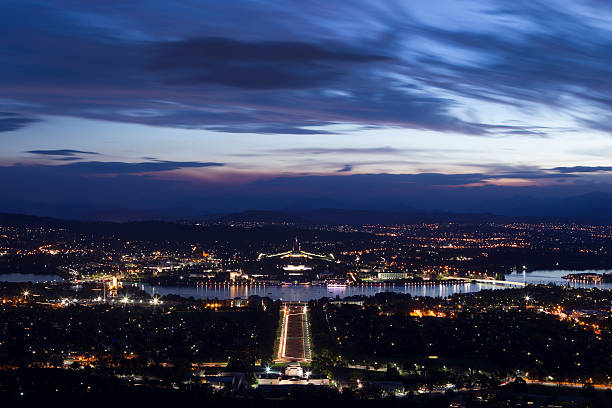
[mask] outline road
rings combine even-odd
[[[539,380],[523,378],[528,384],[536,384],[546,386],[554,387],[581,388],[585,387],[585,383],[558,382],[546,381],[539,381]],[[606,384],[597,384],[589,383],[596,389],[612,389],[612,385]]]
[[[306,305],[295,303],[284,303],[282,310],[282,325],[279,343],[279,349],[276,361],[281,362],[297,361],[302,362],[311,362],[311,353],[310,334],[308,324],[308,309]]]

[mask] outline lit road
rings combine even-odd
[[[307,362],[311,362],[311,355],[310,334],[308,324],[308,310],[306,305],[293,303],[285,303],[282,309],[282,324],[279,345],[278,355],[276,361],[285,362],[292,361]]]
[[[546,381],[539,381],[541,380],[522,378],[529,384],[536,384],[546,386],[554,387],[583,388],[585,385],[585,383],[560,382]],[[612,389],[612,386],[607,384],[600,384],[588,383],[596,389]]]

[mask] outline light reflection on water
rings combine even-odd
[[[456,293],[476,292],[485,289],[501,289],[505,287],[479,283],[463,283],[457,284],[406,286],[400,284],[381,286],[352,286],[342,287],[308,286],[293,285],[289,286],[247,286],[222,285],[199,286],[159,286],[137,285],[150,294],[166,295],[173,294],[185,297],[217,299],[247,298],[252,295],[265,296],[275,299],[281,299],[287,301],[306,301],[323,297],[342,298],[357,295],[371,296],[381,292],[392,292],[419,296],[446,297]]]
[[[44,275],[21,273],[10,273],[8,274],[0,274],[0,281],[9,282],[22,283],[29,282],[35,283],[52,282],[60,282],[64,280],[58,275]]]
[[[559,270],[538,270],[540,271],[526,272],[519,272],[506,275],[506,280],[518,282],[525,282],[528,284],[539,284],[554,283],[558,285],[562,285],[579,288],[589,288],[594,287],[602,289],[612,289],[612,283],[594,283],[570,281],[565,280],[561,277],[574,273],[595,273],[599,274],[606,273],[611,273],[612,271],[608,270],[583,270],[579,271]]]
[[[174,294],[185,297],[218,299],[247,298],[252,295],[265,296],[275,299],[280,299],[288,301],[306,301],[324,297],[341,298],[357,295],[371,296],[381,292],[391,292],[409,294],[416,296],[447,297],[456,293],[466,293],[475,292],[485,289],[504,289],[509,287],[478,283],[462,283],[458,284],[426,285],[416,285],[390,284],[383,286],[357,286],[337,287],[315,286],[265,286],[261,285],[241,286],[225,285],[221,284],[206,286],[159,286],[137,285],[150,294],[154,293],[161,295]],[[582,282],[569,282],[561,278],[570,273],[608,273],[612,272],[608,270],[591,270],[577,271],[555,270],[543,270],[524,273],[520,272],[506,275],[506,280],[533,284],[552,283],[574,287],[596,287],[602,289],[612,289],[612,283],[601,283],[597,284]],[[13,273],[0,275],[0,281],[13,282],[34,282],[63,281],[58,275],[44,275]]]
[[[487,289],[505,289],[510,287],[479,283],[462,283],[460,284],[425,285],[414,285],[392,284],[384,286],[357,286],[337,287],[315,286],[241,286],[223,285],[201,286],[151,286],[141,285],[141,288],[151,294],[155,293],[161,295],[174,294],[186,297],[218,299],[246,298],[252,295],[265,296],[275,299],[281,299],[287,301],[306,301],[323,297],[342,298],[357,295],[371,296],[381,292],[391,292],[407,294],[415,296],[447,297],[457,293],[469,293]],[[610,273],[611,271],[603,270],[593,271],[589,270],[581,271],[547,270],[522,273],[506,274],[506,280],[531,284],[541,284],[552,283],[574,287],[612,289],[612,283],[601,283],[597,284],[582,282],[569,282],[561,278],[570,273]]]

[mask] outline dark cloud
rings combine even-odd
[[[297,89],[318,87],[340,76],[349,69],[351,64],[359,64],[391,60],[387,57],[342,49],[340,46],[328,47],[302,42],[248,42],[225,38],[192,38],[186,40],[162,43],[156,46],[157,60],[150,68],[156,72],[163,73],[165,80],[177,84],[187,84],[210,83],[249,89]]]
[[[337,172],[349,172],[353,170],[353,166],[349,164],[348,164],[341,168],[342,169],[337,170]]]
[[[367,191],[372,190],[380,191],[386,189],[390,192],[398,193],[403,189],[432,189],[478,185],[484,185],[492,180],[507,179],[525,179],[529,180],[546,179],[559,179],[574,178],[574,175],[552,174],[542,171],[520,171],[498,174],[476,173],[451,174],[439,173],[391,174],[355,174],[348,176],[320,176],[280,177],[268,180],[257,181],[252,184],[265,187],[272,187],[276,189],[282,188],[290,191],[296,188],[310,189],[314,192],[318,188],[333,188],[330,186],[342,186],[341,190],[352,189]]]
[[[549,173],[541,171],[522,171],[520,172],[507,173],[491,175],[484,178],[487,179],[525,179],[529,180],[546,179],[565,179],[577,177],[571,174],[563,174]]]
[[[574,166],[572,167],[556,167],[550,170],[556,171],[562,173],[583,173],[606,172],[612,172],[612,166]]]
[[[489,177],[480,173],[465,174],[421,173],[416,174],[360,174],[348,176],[312,176],[290,177],[280,177],[269,180],[263,180],[252,183],[254,184],[276,188],[283,187],[289,190],[297,185],[304,187],[311,187],[325,188],[340,183],[345,179],[346,183],[342,189],[353,188],[358,189],[363,188],[367,190],[376,186],[397,189],[407,188],[409,186],[452,186],[467,185],[482,182]]]
[[[48,174],[81,176],[88,175],[109,175],[150,173],[167,171],[188,168],[223,167],[226,163],[208,162],[180,162],[176,161],[154,160],[156,161],[131,163],[129,162],[113,162],[91,161],[84,161],[59,165],[33,164],[20,164],[6,167],[5,169],[12,169],[26,173],[38,172]],[[67,156],[54,160],[71,161],[74,159],[78,160],[78,157]]]
[[[111,162],[89,161],[74,163],[55,167],[62,167],[56,170],[82,175],[101,174],[127,174],[144,173],[168,171],[184,168],[220,167],[225,165],[224,163],[208,162],[184,162],[166,161],[158,160],[160,161],[134,163],[120,162]]]
[[[38,119],[22,115],[17,113],[5,112],[0,112],[0,132],[6,132],[18,130],[30,124],[38,121]]]
[[[76,150],[72,149],[59,149],[55,150],[30,150],[25,152],[28,153],[40,155],[59,156],[74,156],[82,154],[91,155],[98,155],[101,153],[96,152]]]

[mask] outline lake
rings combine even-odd
[[[612,271],[608,270],[583,270],[579,271],[561,270],[541,270],[526,273],[520,272],[506,275],[505,277],[507,281],[524,282],[531,284],[538,284],[555,283],[555,284],[581,288],[585,288],[596,287],[602,289],[612,289],[612,283],[599,283],[599,284],[583,282],[572,282],[562,279],[562,277],[572,273],[595,273],[599,274],[606,273],[611,273]]]
[[[291,286],[268,286],[258,285],[242,286],[223,284],[211,285],[169,286],[134,285],[151,294],[164,295],[173,294],[185,297],[193,297],[199,299],[218,299],[247,298],[252,295],[265,296],[286,301],[306,301],[325,297],[342,298],[356,295],[371,296],[383,292],[394,292],[416,296],[447,297],[457,293],[471,293],[486,289],[504,289],[508,287],[483,283],[473,283],[467,282],[454,284],[418,285],[391,284],[380,286],[354,286],[338,287],[289,285]],[[612,283],[603,283],[597,284],[577,282],[568,282],[561,277],[571,273],[611,273],[607,270],[591,270],[577,271],[555,270],[544,270],[524,273],[520,272],[506,275],[506,280],[533,284],[552,283],[574,287],[595,287],[603,289],[612,289]],[[0,281],[17,282],[60,282],[64,280],[60,277],[55,275],[43,275],[15,273],[0,275]]]
[[[507,287],[502,286],[478,283],[458,283],[460,284],[414,285],[393,284],[382,286],[359,286],[353,285],[344,287],[310,286],[291,285],[287,286],[260,286],[256,285],[246,286],[229,285],[185,286],[161,286],[136,285],[151,295],[155,294],[160,295],[174,294],[186,297],[192,296],[198,299],[220,299],[247,298],[252,295],[266,296],[272,299],[279,299],[285,301],[307,301],[324,297],[342,298],[356,295],[371,296],[383,292],[394,292],[416,296],[447,297],[453,294],[475,292],[485,289],[502,289]]]
[[[21,283],[22,282],[42,283],[47,282],[62,282],[63,280],[60,276],[56,275],[33,274],[17,273],[10,273],[8,274],[0,274],[0,281]]]

